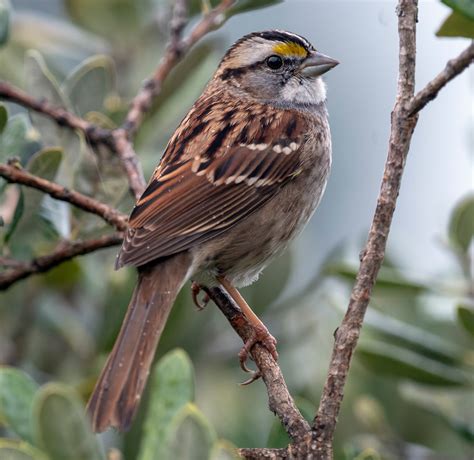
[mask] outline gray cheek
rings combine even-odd
[[[277,75],[269,75],[265,72],[257,72],[249,78],[249,84],[253,91],[256,96],[262,98],[266,99],[274,96],[276,91],[275,90],[279,85],[275,78]]]

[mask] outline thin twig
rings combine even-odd
[[[20,261],[15,259],[11,259],[6,257],[0,256],[0,267],[13,268],[18,268],[23,266],[23,262]]]
[[[143,120],[144,115],[149,111],[154,101],[161,91],[163,82],[171,71],[195,43],[212,30],[221,25],[225,18],[225,13],[235,2],[235,0],[223,0],[220,4],[204,15],[189,34],[188,36],[181,40],[180,39],[182,31],[186,22],[181,5],[181,1],[177,4],[174,10],[172,21],[173,26],[170,41],[167,46],[166,51],[154,73],[145,83],[142,89],[133,100],[125,121],[122,127],[127,132],[130,137],[133,137]]]
[[[332,458],[332,447],[336,423],[343,397],[343,392],[353,353],[359,337],[364,317],[375,281],[383,260],[388,236],[401,183],[402,175],[413,131],[417,122],[417,117],[409,117],[405,108],[413,95],[415,81],[417,0],[399,0],[397,11],[399,27],[399,72],[397,98],[392,115],[391,133],[386,164],[380,192],[372,224],[357,277],[352,292],[348,308],[343,320],[335,335],[335,341],[326,381],[314,425],[317,458],[326,459]]]
[[[146,187],[146,183],[141,165],[127,131],[122,128],[118,128],[113,131],[114,149],[120,160],[128,180],[130,190],[135,199],[138,200]]]
[[[77,256],[87,254],[105,248],[117,245],[122,242],[123,236],[120,232],[91,239],[60,243],[54,251],[47,255],[38,257],[21,265],[3,272],[0,275],[0,290],[5,290],[18,281],[32,275],[45,272]]]
[[[286,431],[294,441],[300,441],[309,435],[310,429],[309,423],[305,420],[296,406],[292,397],[288,390],[287,386],[280,369],[268,350],[259,344],[257,344],[251,349],[251,354],[260,372],[267,389],[269,401],[269,409],[278,416]],[[249,338],[252,332],[252,328],[240,310],[225,292],[219,288],[204,288],[205,291],[226,317],[234,329],[244,342]]]
[[[145,188],[146,184],[140,164],[132,145],[133,137],[141,125],[145,115],[151,108],[154,102],[161,92],[163,82],[172,70],[195,43],[206,34],[221,24],[224,19],[224,13],[234,4],[235,0],[224,0],[216,7],[205,14],[187,37],[181,40],[181,34],[187,22],[187,6],[185,0],[177,0],[173,12],[173,16],[171,20],[170,39],[165,53],[151,78],[147,79],[144,85],[132,102],[124,122],[120,128],[114,130],[113,134],[115,149],[121,160],[127,174],[131,191],[137,200]]]
[[[109,143],[111,138],[111,131],[106,129],[101,128],[94,124],[90,123],[61,107],[54,106],[46,100],[42,99],[36,99],[18,88],[6,82],[0,81],[0,98],[13,102],[52,118],[59,126],[63,126],[81,131],[92,144],[103,143]]]
[[[431,81],[421,90],[411,100],[407,109],[410,116],[418,112],[426,106],[429,102],[437,97],[438,93],[447,83],[458,75],[474,62],[474,41],[462,52],[456,57],[448,61],[444,69]]]
[[[182,33],[187,24],[188,20],[188,4],[187,0],[175,0],[172,17],[170,23],[170,42],[169,46],[174,47],[178,45],[182,35]]]
[[[126,228],[127,222],[127,217],[111,207],[99,201],[75,191],[70,190],[58,184],[32,174],[15,166],[7,164],[0,164],[0,176],[7,180],[8,182],[21,184],[44,192],[56,199],[68,202],[77,207],[85,211],[96,215],[100,217],[121,232]]]

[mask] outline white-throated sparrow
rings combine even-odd
[[[102,431],[111,425],[123,430],[129,427],[139,402],[159,338],[178,291],[188,279],[204,284],[220,284],[236,302],[255,329],[254,338],[245,344],[241,357],[243,368],[247,352],[256,341],[260,341],[276,356],[275,341],[235,288],[253,282],[272,257],[281,252],[302,229],[316,208],[324,191],[331,162],[331,140],[325,103],[327,90],[320,76],[339,63],[335,60],[317,52],[307,40],[293,33],[272,30],[249,34],[237,41],[224,56],[214,76],[174,133],[145,191],[132,211],[122,248],[117,258],[116,268],[128,265],[138,267],[138,281],[119,335],[88,404],[94,430]]]

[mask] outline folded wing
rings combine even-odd
[[[262,105],[262,120],[255,131],[255,120],[250,117],[240,120],[236,118],[242,111],[228,111],[228,104],[223,103],[227,110],[219,110],[219,105],[206,103],[215,109],[201,114],[198,105],[194,107],[182,123],[168,145],[161,163],[155,172],[148,186],[132,212],[122,248],[117,261],[117,267],[128,265],[140,266],[153,260],[183,251],[217,236],[257,210],[276,193],[279,188],[299,174],[301,165],[300,149],[305,140],[307,130],[304,122],[296,111],[281,111],[276,115],[265,117],[265,107]],[[218,119],[212,119],[213,113],[218,115]]]

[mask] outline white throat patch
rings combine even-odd
[[[312,81],[307,79],[302,85],[296,78],[291,78],[285,85],[282,90],[281,95],[282,99],[291,103],[314,105],[326,101],[326,86],[322,78],[317,78]]]

